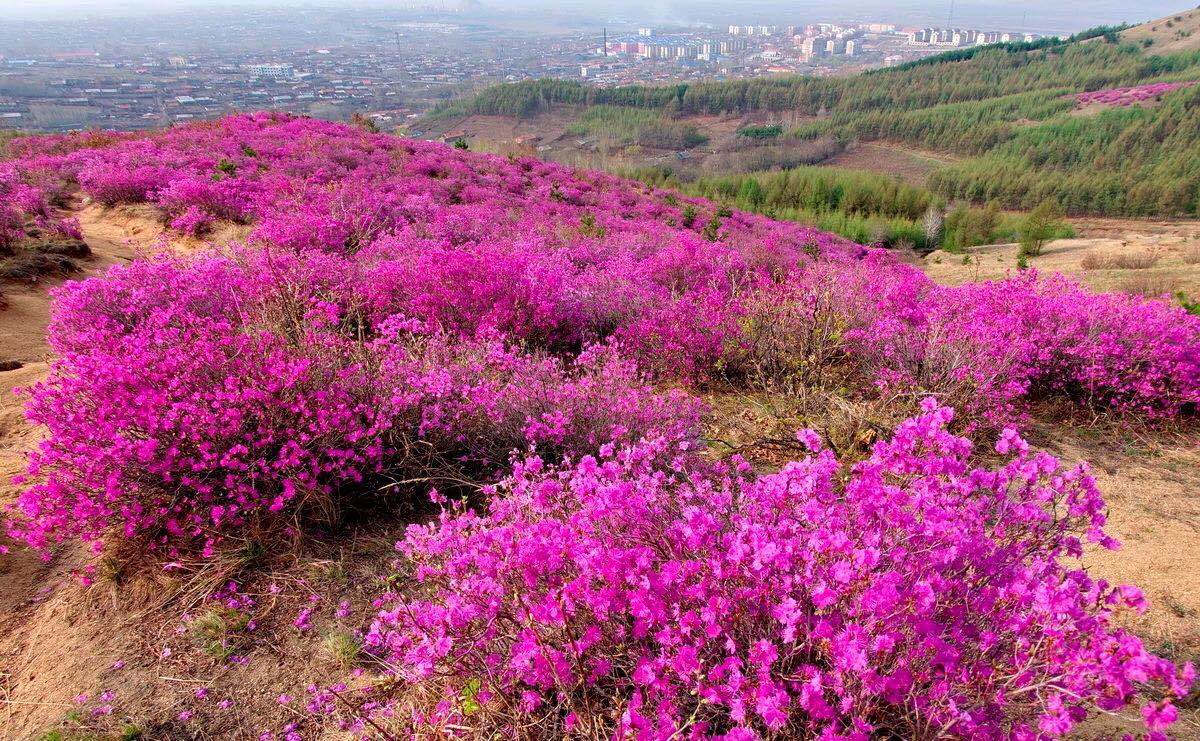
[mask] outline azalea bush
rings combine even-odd
[[[1137,590],[1107,584],[1065,564],[1089,542],[1115,547],[1103,531],[1104,503],[1086,467],[1066,468],[1048,454],[1034,452],[1010,429],[995,444],[1006,461],[993,469],[973,464],[971,442],[946,432],[953,411],[927,403],[923,414],[906,422],[864,462],[846,470],[810,431],[801,436],[815,452],[775,474],[755,477],[742,462],[717,467],[695,460],[684,447],[653,439],[555,467],[534,456],[517,465],[484,514],[447,511],[436,523],[412,527],[400,548],[421,586],[415,596],[388,594],[367,639],[423,697],[442,698],[407,715],[417,732],[450,727],[482,735],[528,726],[545,735],[669,737],[916,737],[1025,738],[1064,736],[1094,707],[1119,710],[1150,684],[1170,698],[1186,695],[1195,673],[1147,653],[1141,641],[1111,624],[1115,609],[1144,606]],[[1168,699],[1144,706],[1149,729],[1161,732],[1176,715]],[[668,448],[676,454],[673,466],[657,465]]]
[[[51,434],[30,459],[30,486],[19,496],[9,530],[39,550],[76,535],[97,546],[110,530],[168,548],[192,541],[210,548],[224,532],[244,527],[255,518],[332,500],[335,505],[409,475],[452,472],[456,465],[485,480],[516,451],[535,447],[549,454],[581,454],[613,439],[632,442],[648,434],[695,440],[703,404],[679,392],[655,392],[613,347],[591,347],[571,361],[526,352],[495,337],[459,338],[396,315],[372,327],[336,289],[341,261],[317,254],[281,257],[259,254],[190,261],[167,259],[138,262],[114,270],[109,280],[69,284],[58,292],[51,336],[58,358],[49,377],[34,389],[27,413]]]
[[[19,213],[14,209],[0,204],[0,254],[11,253],[24,235],[22,227],[23,221]]]
[[[1195,80],[1185,82],[1163,82],[1131,87],[1118,88],[1082,93],[1075,96],[1077,103],[1081,106],[1096,104],[1118,107],[1125,107],[1149,100],[1157,99],[1168,92],[1195,85]]]
[[[998,429],[1022,416],[1023,402],[1030,398],[1068,398],[1087,408],[1121,410],[1151,418],[1171,418],[1194,411],[1200,396],[1200,324],[1175,305],[1120,295],[1095,294],[1059,276],[1044,279],[1031,271],[1005,280],[950,287],[933,286],[911,269],[891,264],[877,253],[849,264],[823,263],[806,267],[785,281],[742,300],[737,334],[723,357],[724,366],[738,377],[775,388],[826,383],[873,389],[888,398],[908,398],[915,409],[917,399],[933,393],[976,427]]]
[[[60,358],[51,377],[31,391],[29,414],[51,433],[34,457],[13,530],[39,549],[76,534],[96,543],[111,527],[122,533],[205,542],[253,514],[333,496],[403,464],[412,441],[440,434],[436,455],[499,472],[511,451],[536,443],[563,455],[669,428],[677,438],[695,426],[698,412],[683,390],[661,404],[640,377],[697,388],[713,383],[793,389],[812,384],[901,401],[908,410],[929,393],[958,408],[962,427],[982,433],[1019,418],[1031,396],[1064,396],[1089,407],[1168,418],[1193,411],[1200,396],[1200,320],[1164,302],[1088,293],[1067,281],[1024,277],[947,289],[891,256],[806,227],[727,210],[626,180],[530,159],[504,159],[277,114],[255,114],[136,136],[85,135],[23,139],[15,157],[0,163],[0,206],[10,223],[31,219],[67,234],[79,229],[54,211],[66,182],[104,204],[151,202],[179,229],[198,234],[229,219],[253,224],[250,243],[230,250],[137,263],[59,290],[49,340]]]

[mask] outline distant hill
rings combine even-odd
[[[444,106],[423,123],[427,135],[442,129],[470,130],[471,118],[488,117],[493,131],[498,120],[514,121],[515,137],[527,141],[535,128],[539,154],[554,156],[553,145],[602,150],[603,137],[564,137],[569,132],[602,133],[594,123],[601,120],[610,131],[611,146],[587,165],[622,168],[642,157],[646,165],[665,166],[682,179],[827,162],[855,144],[878,142],[933,154],[931,171],[920,177],[939,197],[1024,210],[1051,199],[1073,214],[1136,216],[1200,216],[1200,84],[1200,52],[1168,49],[1168,41],[1137,42],[1129,33],[1176,33],[1172,46],[1194,42],[1188,26],[1200,24],[1200,10],[1133,29],[1101,27],[1069,38],[959,49],[902,66],[839,78],[795,77],[601,89],[566,80],[540,80],[493,87]],[[726,134],[713,126],[737,127],[741,126],[779,126],[782,132],[773,142],[750,142],[781,150],[769,153],[740,141],[722,151],[667,151],[647,142],[707,138],[711,150]],[[784,143],[811,142],[809,150],[783,152]],[[1085,105],[1078,96],[1085,93],[1097,104]],[[662,119],[653,128],[647,111]]]
[[[1193,9],[1169,16],[1128,29],[1121,34],[1123,39],[1143,44],[1152,52],[1158,54],[1194,51],[1200,50],[1200,9]]]

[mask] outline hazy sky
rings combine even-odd
[[[803,21],[807,19],[885,20],[914,23],[946,23],[951,0],[481,0],[482,5],[492,9],[537,7],[564,10],[600,17],[619,14],[647,21],[709,20],[720,21],[736,17],[754,20]],[[956,24],[1019,29],[1024,21],[1025,30],[1064,32],[1107,23],[1145,21],[1195,6],[1193,0],[1000,0],[954,0]],[[374,5],[378,7],[398,7],[415,4],[414,0],[85,0],[0,0],[0,17],[27,17],[67,19],[82,13],[111,12],[122,14],[169,10],[302,5],[319,6]],[[430,4],[453,4],[456,0],[425,0]]]

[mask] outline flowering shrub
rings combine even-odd
[[[1081,106],[1096,104],[1118,107],[1125,107],[1149,100],[1156,99],[1169,92],[1197,84],[1194,80],[1185,82],[1168,82],[1082,93],[1076,95],[1076,101]]]
[[[254,223],[252,244],[229,255],[203,254],[130,266],[60,291],[50,340],[61,358],[52,377],[31,392],[30,415],[50,428],[50,438],[34,456],[15,531],[39,549],[72,534],[94,541],[115,524],[129,537],[159,524],[176,537],[209,539],[213,528],[240,526],[247,516],[328,496],[408,462],[404,441],[437,439],[436,454],[498,471],[513,449],[539,443],[547,454],[585,453],[614,438],[631,442],[647,432],[685,438],[695,426],[696,406],[680,394],[660,403],[638,378],[637,365],[665,382],[704,382],[722,375],[752,383],[835,383],[862,393],[916,398],[931,393],[956,406],[964,420],[998,428],[1018,414],[1027,396],[1058,394],[1098,407],[1170,418],[1200,402],[1200,320],[1162,302],[1087,293],[1070,283],[1032,277],[945,289],[890,256],[805,227],[716,208],[621,179],[527,159],[510,160],[275,114],[254,114],[142,136],[23,139],[17,157],[0,163],[0,206],[13,224],[30,217],[50,225],[60,183],[71,180],[101,203],[152,201],[182,230],[200,234],[221,218]],[[570,360],[598,343],[608,349]]]
[[[10,253],[24,236],[23,227],[23,221],[19,213],[13,208],[0,204],[0,254]]]
[[[634,367],[609,348],[593,348],[571,363],[521,352],[496,339],[461,340],[396,317],[368,329],[331,288],[344,265],[336,256],[211,257],[187,263],[169,258],[116,268],[108,280],[69,284],[58,292],[51,339],[59,356],[50,378],[35,387],[27,413],[50,430],[50,436],[31,457],[30,475],[36,483],[20,495],[10,530],[39,550],[73,535],[95,543],[114,525],[125,538],[150,537],[163,544],[194,539],[210,543],[226,528],[245,526],[253,517],[362,492],[364,478],[388,482],[394,474],[467,461],[490,473],[515,450],[535,446],[549,454],[579,454],[614,439],[630,442],[652,432],[679,441],[695,439],[702,405],[680,393],[657,394],[644,385]]]
[[[1118,295],[1096,295],[1062,278],[1041,279],[1032,271],[1006,280],[949,287],[934,286],[911,269],[890,265],[875,255],[851,264],[817,264],[747,300],[737,345],[728,351],[724,361],[732,371],[777,383],[812,384],[829,377],[842,384],[848,373],[859,387],[875,387],[883,394],[915,398],[932,393],[972,421],[998,428],[1019,416],[1023,398],[1064,396],[1094,408],[1113,408],[1154,417],[1170,417],[1193,408],[1200,399],[1200,323],[1170,304]]]
[[[376,324],[395,313],[434,323],[467,337],[486,330],[551,351],[572,351],[613,337],[639,365],[664,377],[700,381],[722,374],[764,380],[763,368],[795,370],[796,357],[764,358],[763,352],[788,353],[787,344],[765,342],[754,333],[770,325],[751,316],[756,311],[787,317],[790,303],[828,294],[837,332],[828,336],[831,346],[809,347],[864,393],[938,394],[964,416],[996,426],[1013,417],[1029,394],[1062,394],[1096,407],[1169,417],[1200,402],[1195,370],[1200,331],[1197,322],[1160,303],[1086,294],[1075,286],[1028,279],[944,289],[880,250],[870,250],[807,227],[720,209],[607,175],[581,175],[557,164],[466,153],[434,143],[402,140],[351,127],[272,114],[252,114],[144,135],[25,138],[11,161],[0,162],[0,203],[19,215],[46,217],[62,182],[72,180],[100,203],[151,201],[176,230],[201,236],[219,219],[254,223],[254,242],[294,251],[315,251],[346,255],[356,284],[349,287]],[[809,383],[826,371],[809,359],[803,374]],[[787,338],[809,343],[798,324]]]
[[[993,471],[970,465],[971,443],[945,431],[953,411],[930,404],[848,473],[809,431],[802,436],[816,451],[775,474],[756,478],[735,461],[732,469],[704,465],[664,440],[650,440],[557,468],[536,457],[525,459],[496,491],[487,514],[447,512],[429,526],[412,526],[400,549],[415,565],[421,596],[387,595],[367,641],[433,701],[411,715],[415,731],[448,725],[483,735],[534,725],[546,736],[751,737],[760,734],[829,738],[918,737],[939,732],[970,738],[1062,737],[1093,707],[1120,709],[1149,683],[1176,697],[1186,694],[1195,674],[1149,654],[1138,639],[1110,625],[1114,608],[1143,605],[1137,590],[1112,587],[1060,562],[1079,555],[1085,540],[1115,546],[1103,533],[1103,502],[1085,467],[1066,469],[1048,454],[1034,453],[1009,429],[995,446],[1009,461]],[[1160,732],[1175,714],[1168,700],[1146,706],[1149,728]],[[677,455],[673,466],[656,465],[671,450]]]

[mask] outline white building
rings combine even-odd
[[[246,66],[246,70],[253,76],[257,78],[274,79],[291,79],[296,75],[292,64],[252,64]]]

